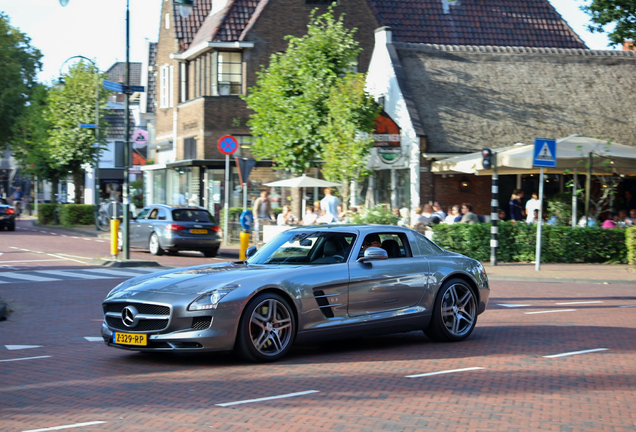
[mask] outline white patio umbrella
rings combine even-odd
[[[302,187],[303,189],[302,211],[301,215],[304,215],[306,206],[305,193],[305,188],[310,187],[334,187],[341,186],[341,184],[327,181],[308,176],[304,174],[302,176],[289,179],[281,180],[268,183],[264,184],[265,186],[272,187]]]
[[[627,146],[593,138],[576,136],[572,136],[557,140],[556,153],[557,164],[556,168],[544,168],[544,173],[559,174],[567,170],[582,171],[586,170],[585,164],[590,153],[606,158],[612,162],[607,167],[596,162],[592,174],[602,175],[611,173],[627,175],[636,175],[636,147]],[[534,145],[518,145],[492,150],[497,156],[497,167],[499,175],[512,174],[524,174],[539,173],[539,168],[533,167],[534,151]],[[451,173],[456,172],[480,175],[492,175],[492,170],[483,170],[481,151],[434,162],[432,168],[432,172],[439,173]]]

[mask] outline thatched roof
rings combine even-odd
[[[400,84],[406,97],[413,100],[416,112],[412,112],[421,120],[421,131],[427,138],[427,153],[471,152],[486,147],[499,148],[522,142],[530,145],[534,137],[559,138],[574,134],[611,140],[627,145],[636,146],[636,52],[533,48],[450,46],[394,43],[395,53],[405,72]]]

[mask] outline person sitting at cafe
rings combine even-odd
[[[277,225],[280,226],[296,225],[297,221],[296,217],[293,214],[289,206],[283,206],[282,212],[277,216]]]

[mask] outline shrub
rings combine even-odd
[[[631,227],[626,230],[625,236],[625,240],[627,251],[627,259],[628,263],[632,265],[636,265],[636,227]]]
[[[615,229],[587,228],[543,225],[542,230],[541,262],[582,263],[626,263],[628,258],[628,248],[634,260],[636,260],[636,227],[631,230]],[[490,223],[487,224],[457,224],[449,225],[441,224],[434,227],[434,241],[441,247],[483,261],[490,260]],[[536,260],[536,242],[537,226],[523,223],[499,222],[498,248],[497,253],[498,260],[504,262],[530,262]],[[627,239],[631,237],[632,246],[628,246]]]
[[[59,219],[60,225],[65,227],[77,225],[90,225],[94,223],[95,219],[94,213],[95,209],[94,205],[80,204],[66,204],[64,205],[60,205]]]
[[[52,203],[45,203],[41,204],[38,204],[38,215],[37,213],[38,220],[38,224],[42,225],[53,224],[54,222],[54,216],[55,210],[58,206],[58,204]]]
[[[398,217],[393,214],[390,208],[383,205],[379,205],[369,209],[362,209],[353,215],[352,222],[356,224],[375,224],[396,225],[398,221]]]

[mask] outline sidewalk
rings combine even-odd
[[[509,281],[542,282],[569,283],[628,284],[636,284],[636,267],[624,264],[568,264],[546,263],[541,264],[540,270],[536,271],[534,263],[500,263],[496,266],[491,266],[489,262],[484,262],[486,270],[490,280]],[[47,226],[39,226],[42,230],[61,231],[71,232],[77,235],[96,237],[110,239],[109,233],[96,230],[95,226],[86,226],[67,228],[45,225]],[[238,259],[239,253],[239,245],[232,245],[228,246],[222,245],[219,251],[219,256],[232,259]],[[33,220],[35,226],[36,217],[23,216],[21,220]]]

